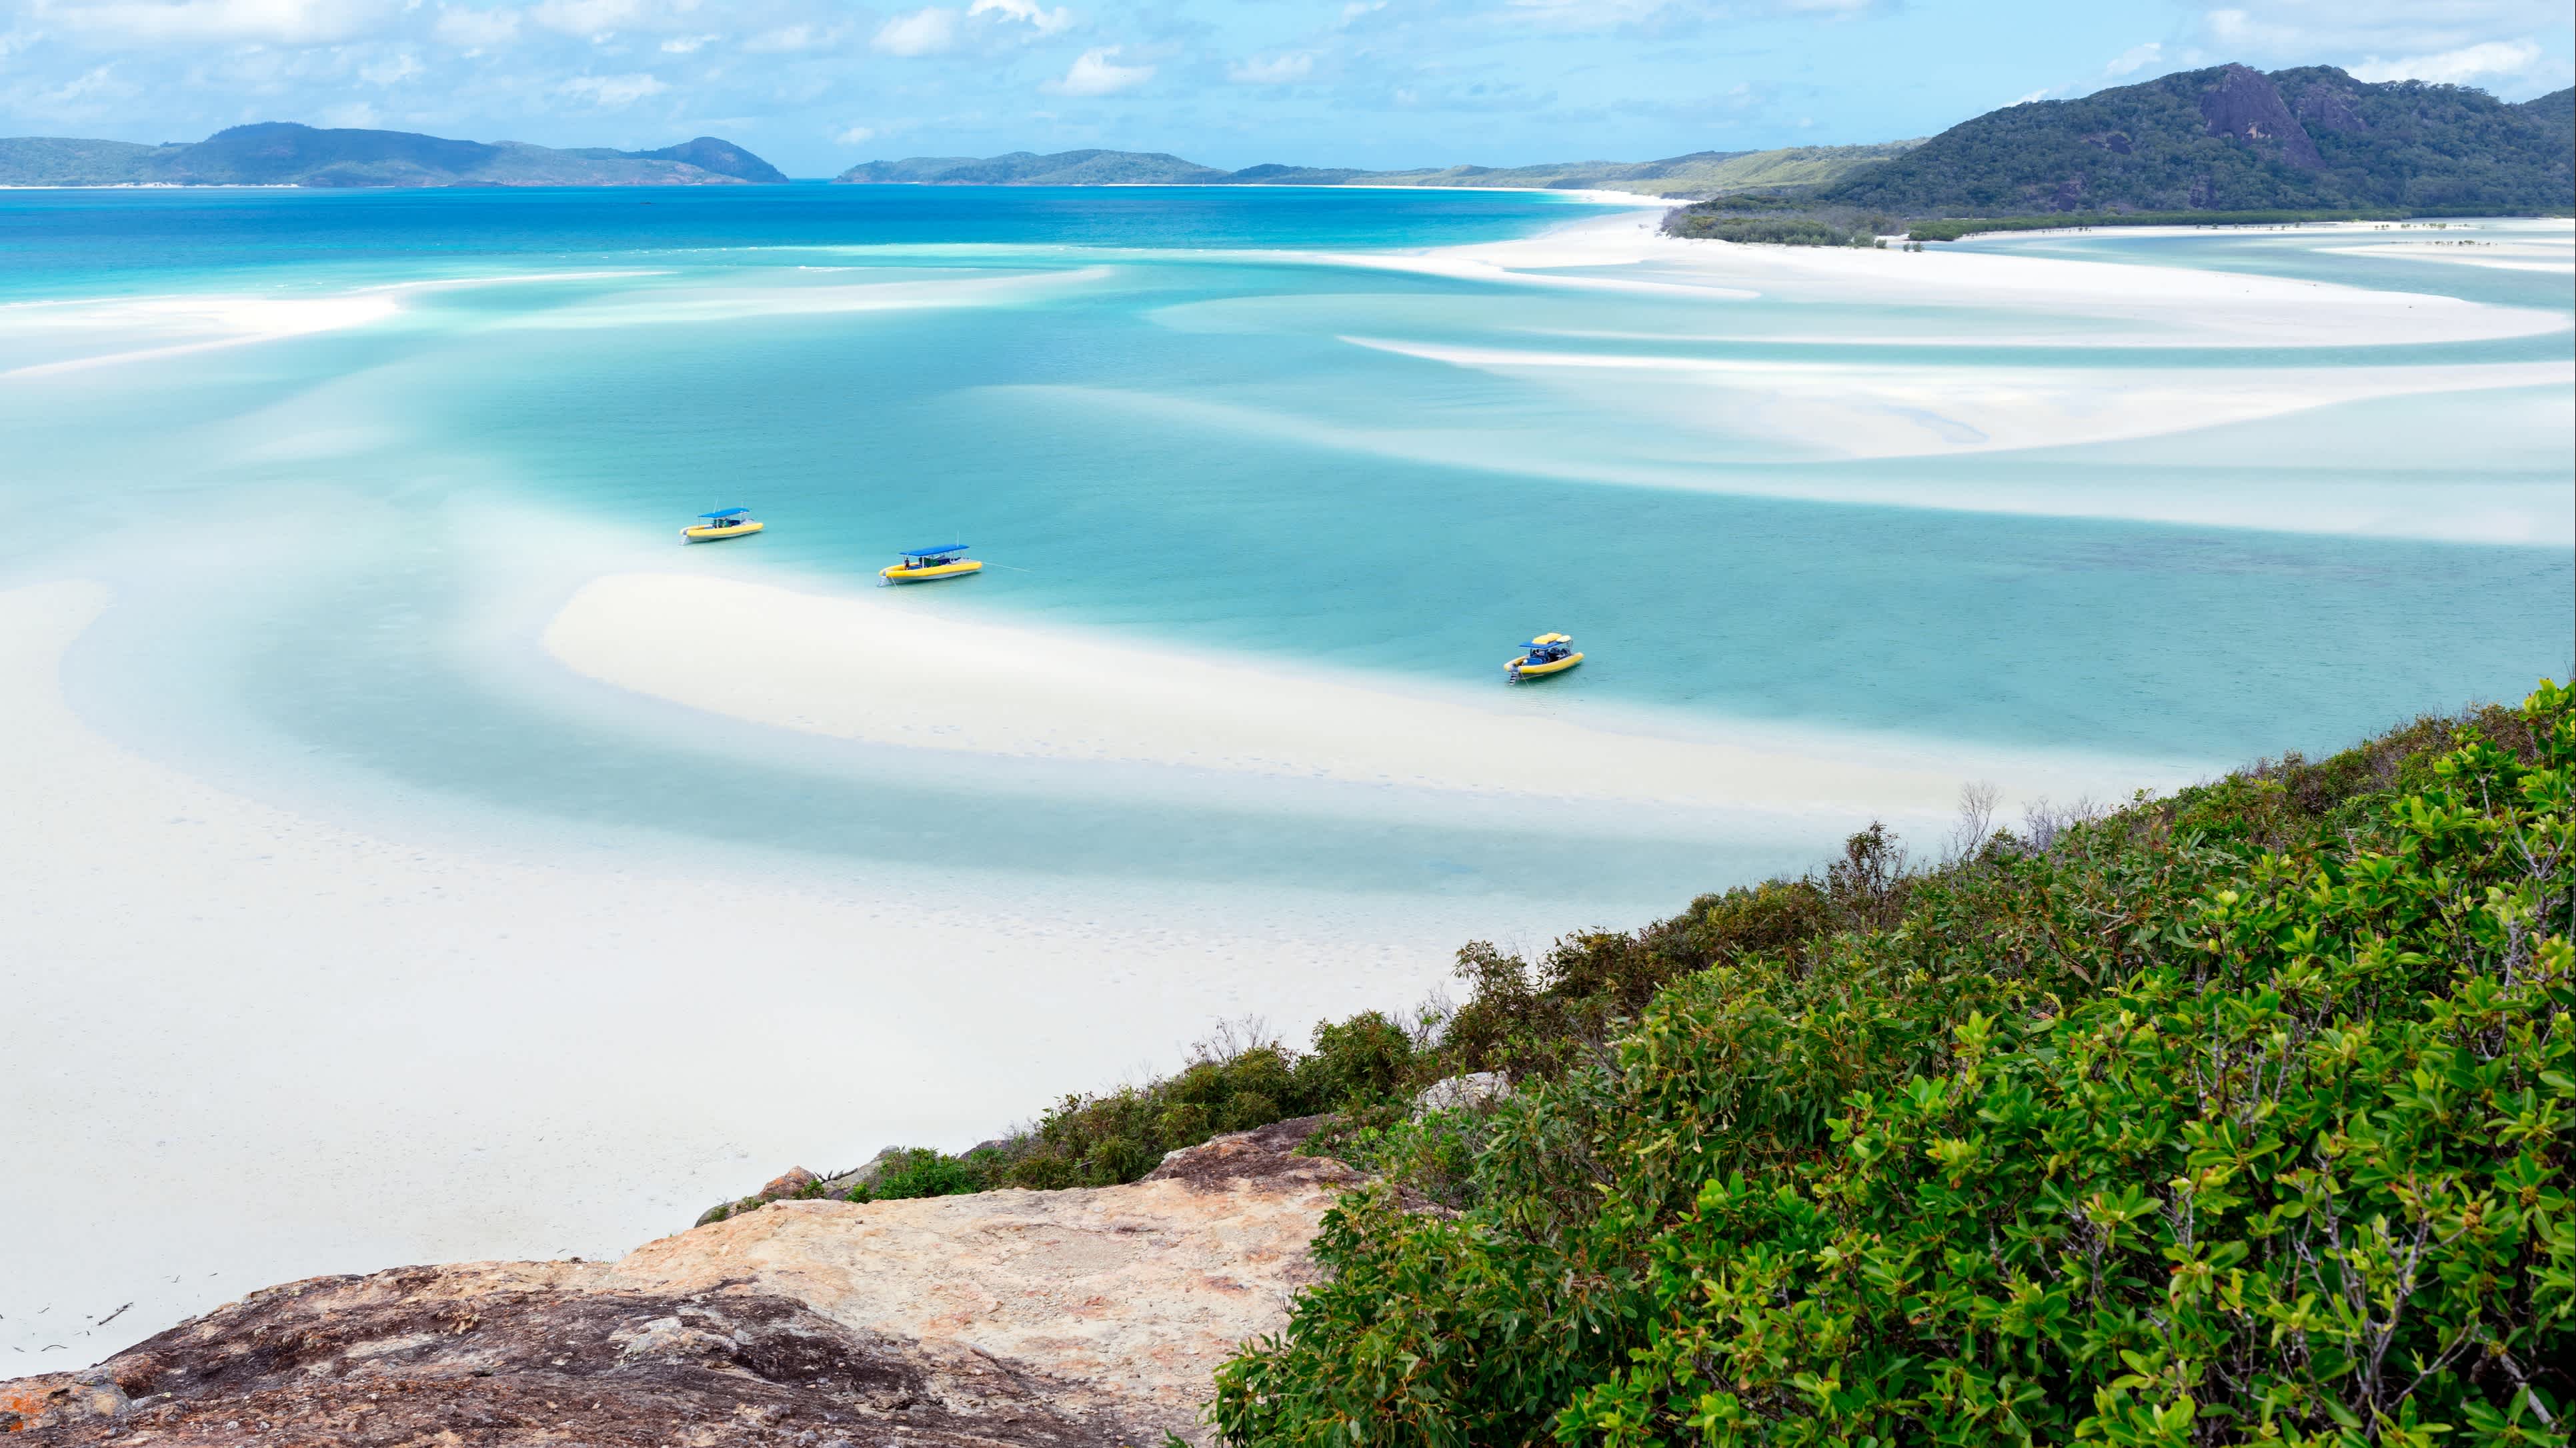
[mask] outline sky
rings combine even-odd
[[[414,130],[474,139],[649,148],[708,133],[736,141],[797,176],[827,176],[865,159],[1092,147],[1166,151],[1225,168],[1265,162],[1376,167],[1613,159],[1918,137],[2015,101],[2073,96],[2226,60],[2268,68],[2333,63],[2364,77],[2473,84],[2515,101],[2569,85],[2576,38],[2568,0],[2228,0],[2216,7],[2170,0],[936,0],[114,0],[0,0],[0,134],[195,141],[227,125],[263,120]]]

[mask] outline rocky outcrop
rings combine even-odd
[[[1473,1110],[1485,1107],[1510,1094],[1510,1083],[1505,1074],[1497,1071],[1486,1071],[1444,1078],[1423,1089],[1414,1099],[1411,1116],[1417,1120],[1434,1111]]]
[[[2299,93],[2295,108],[2297,117],[2312,136],[2318,132],[2341,133],[2363,133],[2372,129],[2357,108],[2358,97],[2355,91],[2348,87],[2323,82],[2308,85]]]
[[[645,1246],[615,1263],[480,1263],[312,1279],[260,1292],[149,1340],[88,1371],[0,1383],[0,1428],[30,1428],[40,1443],[333,1444],[732,1444],[1150,1445],[1170,1430],[1194,1441],[1213,1370],[1242,1341],[1282,1326],[1293,1291],[1313,1275],[1307,1248],[1332,1197],[1360,1179],[1338,1162],[1292,1155],[1313,1121],[1264,1128],[1173,1155],[1149,1179],[1123,1187],[882,1201],[785,1200]]]
[[[829,1179],[821,1178],[799,1165],[773,1179],[751,1195],[710,1208],[696,1219],[692,1226],[705,1226],[781,1199],[801,1199],[825,1195],[846,1196],[850,1186],[857,1185],[859,1173],[852,1173]]]
[[[2199,96],[2199,107],[2209,136],[2229,136],[2256,146],[2257,150],[2273,150],[2288,164],[2306,170],[2322,169],[2323,161],[2312,139],[2270,78],[2247,66],[2231,64],[2221,68],[2214,85]]]

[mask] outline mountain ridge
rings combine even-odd
[[[0,138],[0,184],[27,186],[293,186],[317,188],[700,185],[779,184],[788,179],[763,159],[721,138],[702,136],[659,150],[631,152],[599,148],[557,149],[510,141],[486,143],[395,131],[317,128],[290,122],[263,122],[227,128],[200,142],[152,145],[52,137]]]
[[[2401,208],[2516,211],[2567,208],[2576,198],[2576,176],[2570,169],[2571,90],[2510,104],[2474,88],[2409,81],[2367,82],[2325,65],[2265,73],[2233,63],[2167,75],[2069,100],[2022,103],[1964,121],[1908,152],[1813,193],[1815,201],[1907,216],[1992,216],[2053,212]]]
[[[919,157],[863,162],[833,178],[839,184],[981,185],[1157,185],[1477,187],[1508,189],[1619,189],[1650,195],[1720,193],[1769,185],[1821,184],[1868,164],[1902,154],[1920,142],[1900,141],[1865,145],[1698,152],[1646,162],[1580,161],[1500,168],[1470,165],[1390,171],[1264,163],[1231,171],[1201,165],[1168,153],[1087,149],[1048,154],[1019,151],[993,157]]]

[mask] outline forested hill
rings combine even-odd
[[[2370,83],[2328,66],[2264,73],[2232,64],[2175,74],[2077,99],[2021,104],[1965,121],[1896,159],[1863,169],[1817,195],[1817,199],[1903,216],[2000,216],[2045,211],[2231,211],[2374,208],[2519,212],[2567,209],[2576,202],[2576,173],[2571,173],[2571,92],[2510,105],[2476,89],[2411,81]]]
[[[0,139],[0,184],[32,186],[189,185],[283,185],[321,187],[698,185],[786,182],[787,178],[764,160],[727,141],[707,136],[655,151],[625,152],[600,148],[561,150],[514,142],[485,143],[394,131],[316,128],[293,123],[273,122],[232,127],[198,143],[152,146],[108,141],[37,137]]]

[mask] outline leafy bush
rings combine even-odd
[[[1033,1126],[957,1157],[922,1148],[899,1152],[872,1184],[847,1194],[864,1202],[1008,1188],[1051,1189],[1113,1185],[1134,1181],[1154,1169],[1168,1152],[1203,1143],[1217,1134],[1247,1130],[1292,1118],[1333,1112],[1380,1125],[1392,1119],[1438,1064],[1424,1037],[1375,1011],[1314,1027],[1311,1050],[1298,1053],[1249,1024],[1225,1028],[1195,1048],[1186,1066],[1173,1076],[1096,1095],[1068,1095]]]
[[[1727,892],[1636,936],[1573,937],[1536,969],[1482,947],[1461,954],[1475,991],[1450,1045],[1511,1063],[1520,1085],[1494,1109],[1387,1126],[1377,1160],[1455,1212],[1407,1212],[1392,1184],[1345,1197],[1316,1245],[1331,1278],[1301,1297],[1290,1327],[1223,1368],[1212,1419],[1236,1445],[1563,1443],[2564,1443],[2576,1267],[2569,1152],[2576,1129],[2576,696],[2546,683],[2520,711],[2420,723],[2316,765],[2293,758],[2098,818],[1974,842],[1945,867],[1917,873],[1866,835],[1823,878]]]
[[[863,1202],[966,1194],[984,1190],[980,1175],[965,1160],[925,1148],[908,1148],[883,1156],[876,1177],[847,1193],[847,1200]]]
[[[1872,247],[1881,233],[1900,224],[1888,218],[1864,216],[1856,212],[1807,210],[1800,214],[1776,214],[1777,198],[1731,198],[1678,209],[1669,215],[1664,229],[1672,235],[1759,244]]]
[[[1915,221],[1908,226],[1907,237],[1914,241],[1947,241],[1978,234],[2013,231],[2152,226],[2273,226],[2308,223],[2371,220],[2397,220],[2421,213],[2404,210],[2377,210],[2165,211],[2092,212]]]

